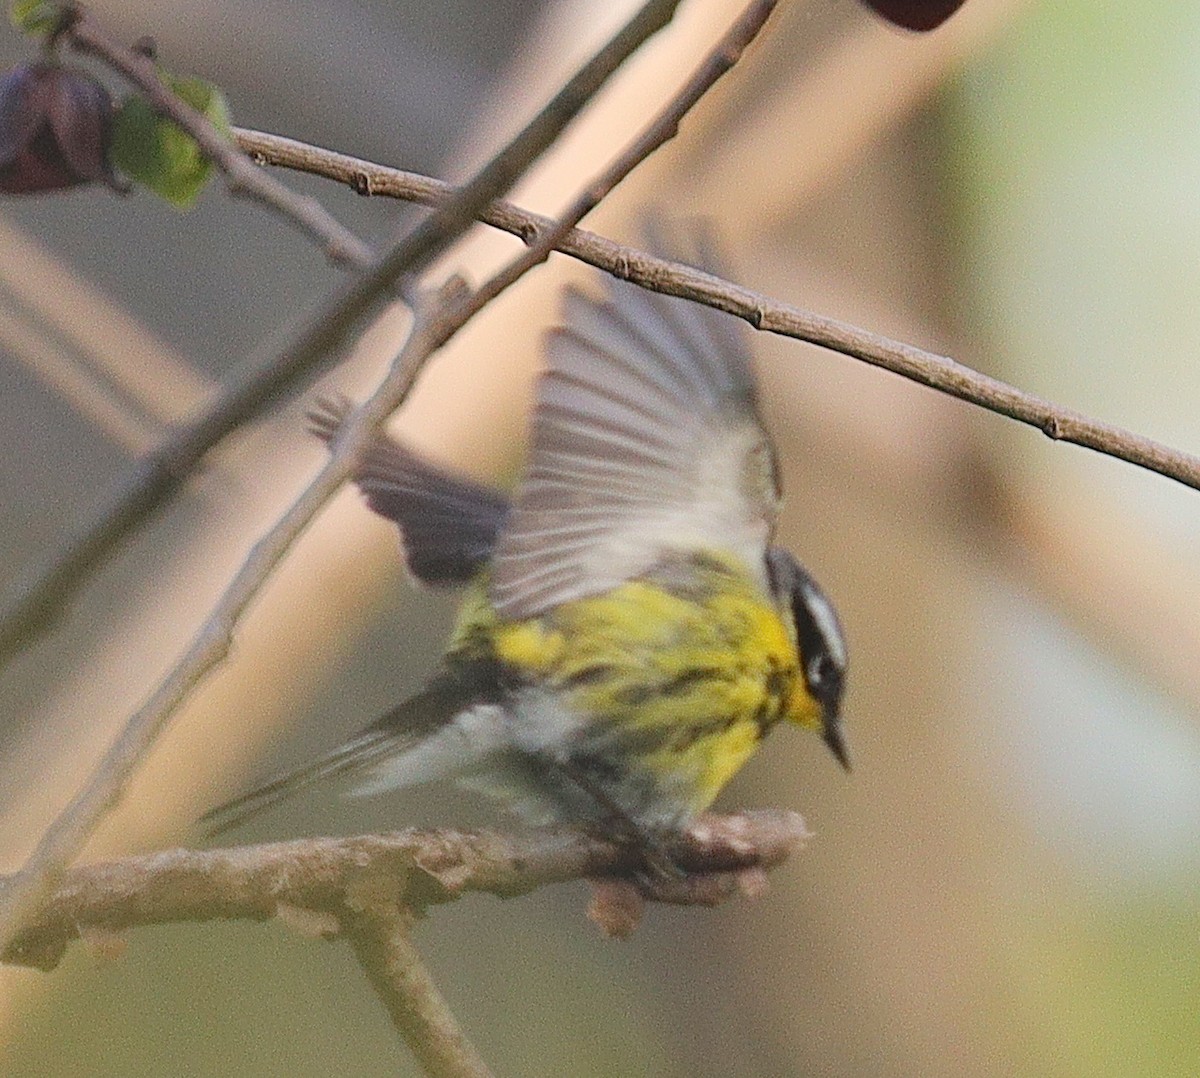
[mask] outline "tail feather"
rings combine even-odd
[[[214,837],[237,827],[296,794],[324,780],[346,772],[360,769],[377,755],[383,743],[390,740],[379,731],[371,731],[340,747],[327,756],[311,764],[283,775],[260,787],[230,800],[204,813],[199,821],[206,826],[206,836]]]
[[[503,709],[496,705],[501,691],[497,666],[490,660],[449,663],[421,690],[347,742],[311,764],[281,776],[206,812],[199,821],[209,826],[208,836],[224,833],[298,793],[329,778],[382,768],[382,775],[360,783],[360,793],[373,792],[424,783],[466,766],[476,757],[493,751],[503,739]]]

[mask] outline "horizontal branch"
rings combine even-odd
[[[729,312],[761,330],[826,347],[1035,428],[1054,440],[1069,442],[1139,466],[1200,490],[1200,457],[1054,403],[975,370],[947,357],[775,300],[700,271],[616,243],[582,229],[574,229],[557,246],[558,250],[615,276],[665,294],[684,297]],[[320,175],[351,186],[357,192],[434,205],[453,195],[456,188],[444,182],[262,132],[235,129],[238,144],[258,161]],[[480,220],[531,243],[554,221],[499,199],[480,214]]]
[[[549,884],[582,879],[630,879],[642,865],[636,850],[563,827],[518,834],[417,830],[343,838],[317,838],[205,851],[181,849],[72,868],[3,954],[6,963],[50,970],[58,964],[69,942],[89,934],[171,923],[237,919],[265,920],[278,916],[292,924],[312,924],[321,934],[338,934],[344,918],[354,918],[383,892],[398,905],[419,911],[475,891],[513,898]],[[809,837],[799,814],[778,810],[705,817],[665,845],[666,852],[689,876],[639,886],[647,899],[682,904],[712,904],[739,891],[738,872],[775,867]]]

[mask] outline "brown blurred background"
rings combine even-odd
[[[853,648],[847,717],[857,769],[848,780],[812,740],[780,731],[728,790],[722,804],[797,807],[817,835],[760,899],[710,911],[655,910],[629,943],[604,942],[583,918],[584,888],[567,886],[506,904],[476,897],[435,913],[417,940],[482,1054],[504,1075],[1192,1075],[1200,1066],[1197,1014],[1200,857],[1200,586],[1197,494],[814,348],[762,337],[760,373],[790,499],[784,537],[838,601]],[[767,294],[950,354],[1019,385],[1184,447],[1200,442],[1197,363],[1200,17],[1182,2],[972,0],[938,33],[920,38],[890,31],[850,0],[796,0],[669,146],[620,189],[589,226],[632,242],[647,206],[711,215],[727,236],[743,282]],[[214,188],[191,214],[95,191],[3,205],[0,215],[0,343],[3,365],[0,541],[10,581],[36,563],[154,434],[335,286],[336,272],[282,225]],[[456,179],[517,127],[632,4],[406,2],[150,4],[93,4],[128,39],[149,32],[171,67],[206,74],[227,89],[237,122]],[[93,857],[199,840],[197,814],[258,778],[329,747],[417,685],[444,642],[453,600],[415,593],[402,579],[392,533],[347,492],[323,515],[252,610],[231,661],[198,692],[88,853]],[[0,969],[0,1072],[16,1075],[375,1075],[416,1072],[345,948],[301,939],[278,925],[220,925],[135,932],[117,962],[77,947],[53,975]],[[14,867],[198,625],[247,549],[321,459],[295,402],[221,446],[180,499],[113,557],[55,632],[0,674],[0,850]],[[562,281],[585,272],[558,258],[494,308],[433,364],[397,425],[416,443],[478,475],[507,474],[519,456],[529,378]],[[688,0],[677,22],[605,95],[517,195],[529,207],[551,212],[634,131],[738,10],[729,0]],[[364,803],[316,793],[244,829],[238,840],[492,818],[465,795],[436,790]],[[290,176],[364,236],[379,240],[415,211]],[[379,370],[404,325],[393,314],[323,387],[359,394]],[[479,279],[515,242],[481,233],[445,262]]]

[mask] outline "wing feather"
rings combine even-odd
[[[399,524],[408,570],[420,582],[432,585],[462,584],[470,580],[483,569],[492,555],[500,530],[510,508],[507,498],[497,490],[445,471],[427,461],[387,434],[378,434],[362,453],[354,478],[372,510]],[[346,416],[348,405],[344,400],[323,401],[308,415],[314,433],[329,443]]]
[[[741,556],[750,572],[764,574],[765,551],[774,527],[778,500],[773,451],[758,415],[750,359],[734,318],[690,302],[613,280],[604,301],[570,290],[564,300],[565,325],[547,335],[545,370],[538,384],[529,464],[512,511],[498,539],[491,583],[491,600],[502,618],[527,618],[570,600],[605,591],[649,569],[668,552],[707,547]]]

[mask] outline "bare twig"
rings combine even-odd
[[[455,238],[473,224],[487,205],[510,188],[536,158],[541,155],[633,52],[647,39],[670,22],[681,0],[649,0],[617,34],[563,86],[547,106],[450,201],[442,204],[386,255],[377,272],[390,283],[425,266],[447,246],[446,236]]]
[[[69,7],[57,37],[79,50],[99,58],[134,84],[156,112],[177,124],[194,139],[206,157],[227,176],[232,194],[249,197],[285,218],[317,242],[333,263],[362,270],[374,262],[373,250],[340,223],[315,200],[295,193],[256,167],[227,136],[217,129],[203,114],[172,92],[162,79],[153,58],[114,41],[91,13],[81,6]]]
[[[252,363],[193,418],[174,426],[155,449],[136,462],[109,498],[45,564],[24,578],[0,607],[0,661],[26,645],[49,627],[82,581],[120,539],[172,495],[202,456],[228,433],[317,375],[356,324],[389,301],[399,280],[424,268],[474,221],[481,210],[504,191],[547,148],[639,44],[669,22],[680,0],[650,0],[477,175],[406,236],[379,262],[345,286],[279,353]]]
[[[410,939],[413,914],[389,898],[367,903],[343,921],[344,931],[359,962],[396,1027],[430,1078],[488,1078],[492,1073],[459,1024]]]
[[[481,306],[489,302],[529,270],[543,261],[557,248],[587,214],[642,162],[675,135],[682,120],[712,86],[731,69],[764,26],[779,0],[755,0],[739,16],[682,87],[628,146],[572,200],[559,219],[522,236],[529,247],[524,255],[515,259],[476,291],[473,301]]]
[[[239,919],[264,920],[299,909],[329,916],[313,923],[340,932],[345,916],[380,896],[416,912],[475,891],[506,898],[524,895],[545,885],[583,879],[621,879],[640,868],[638,851],[566,828],[548,828],[516,835],[413,830],[344,838],[318,838],[206,851],[181,849],[73,868],[3,954],[2,961],[47,970],[55,968],[69,944],[93,928],[111,931],[173,923]],[[704,818],[668,843],[667,854],[699,882],[757,867],[768,869],[781,863],[810,837],[799,814],[778,809]],[[651,899],[692,904],[705,901],[703,886],[689,894],[682,884],[675,894],[650,894]]]
[[[581,195],[572,209],[562,218],[580,220],[593,208],[639,164],[676,135],[683,118],[716,83],[740,60],[745,50],[758,35],[777,6],[779,0],[757,0],[747,6],[681,88],[634,142]],[[588,210],[579,210],[589,199],[591,204]]]
[[[655,291],[704,303],[743,318],[755,328],[828,348],[1036,428],[1054,440],[1070,442],[1157,473],[1200,490],[1200,458],[1125,429],[1065,408],[943,356],[773,299],[689,267],[664,260],[579,228],[565,235],[555,249],[609,273]],[[260,132],[238,130],[238,141],[259,160],[322,175],[369,193],[433,204],[456,190],[450,184]],[[553,223],[552,219],[497,200],[479,218],[530,243]]]

